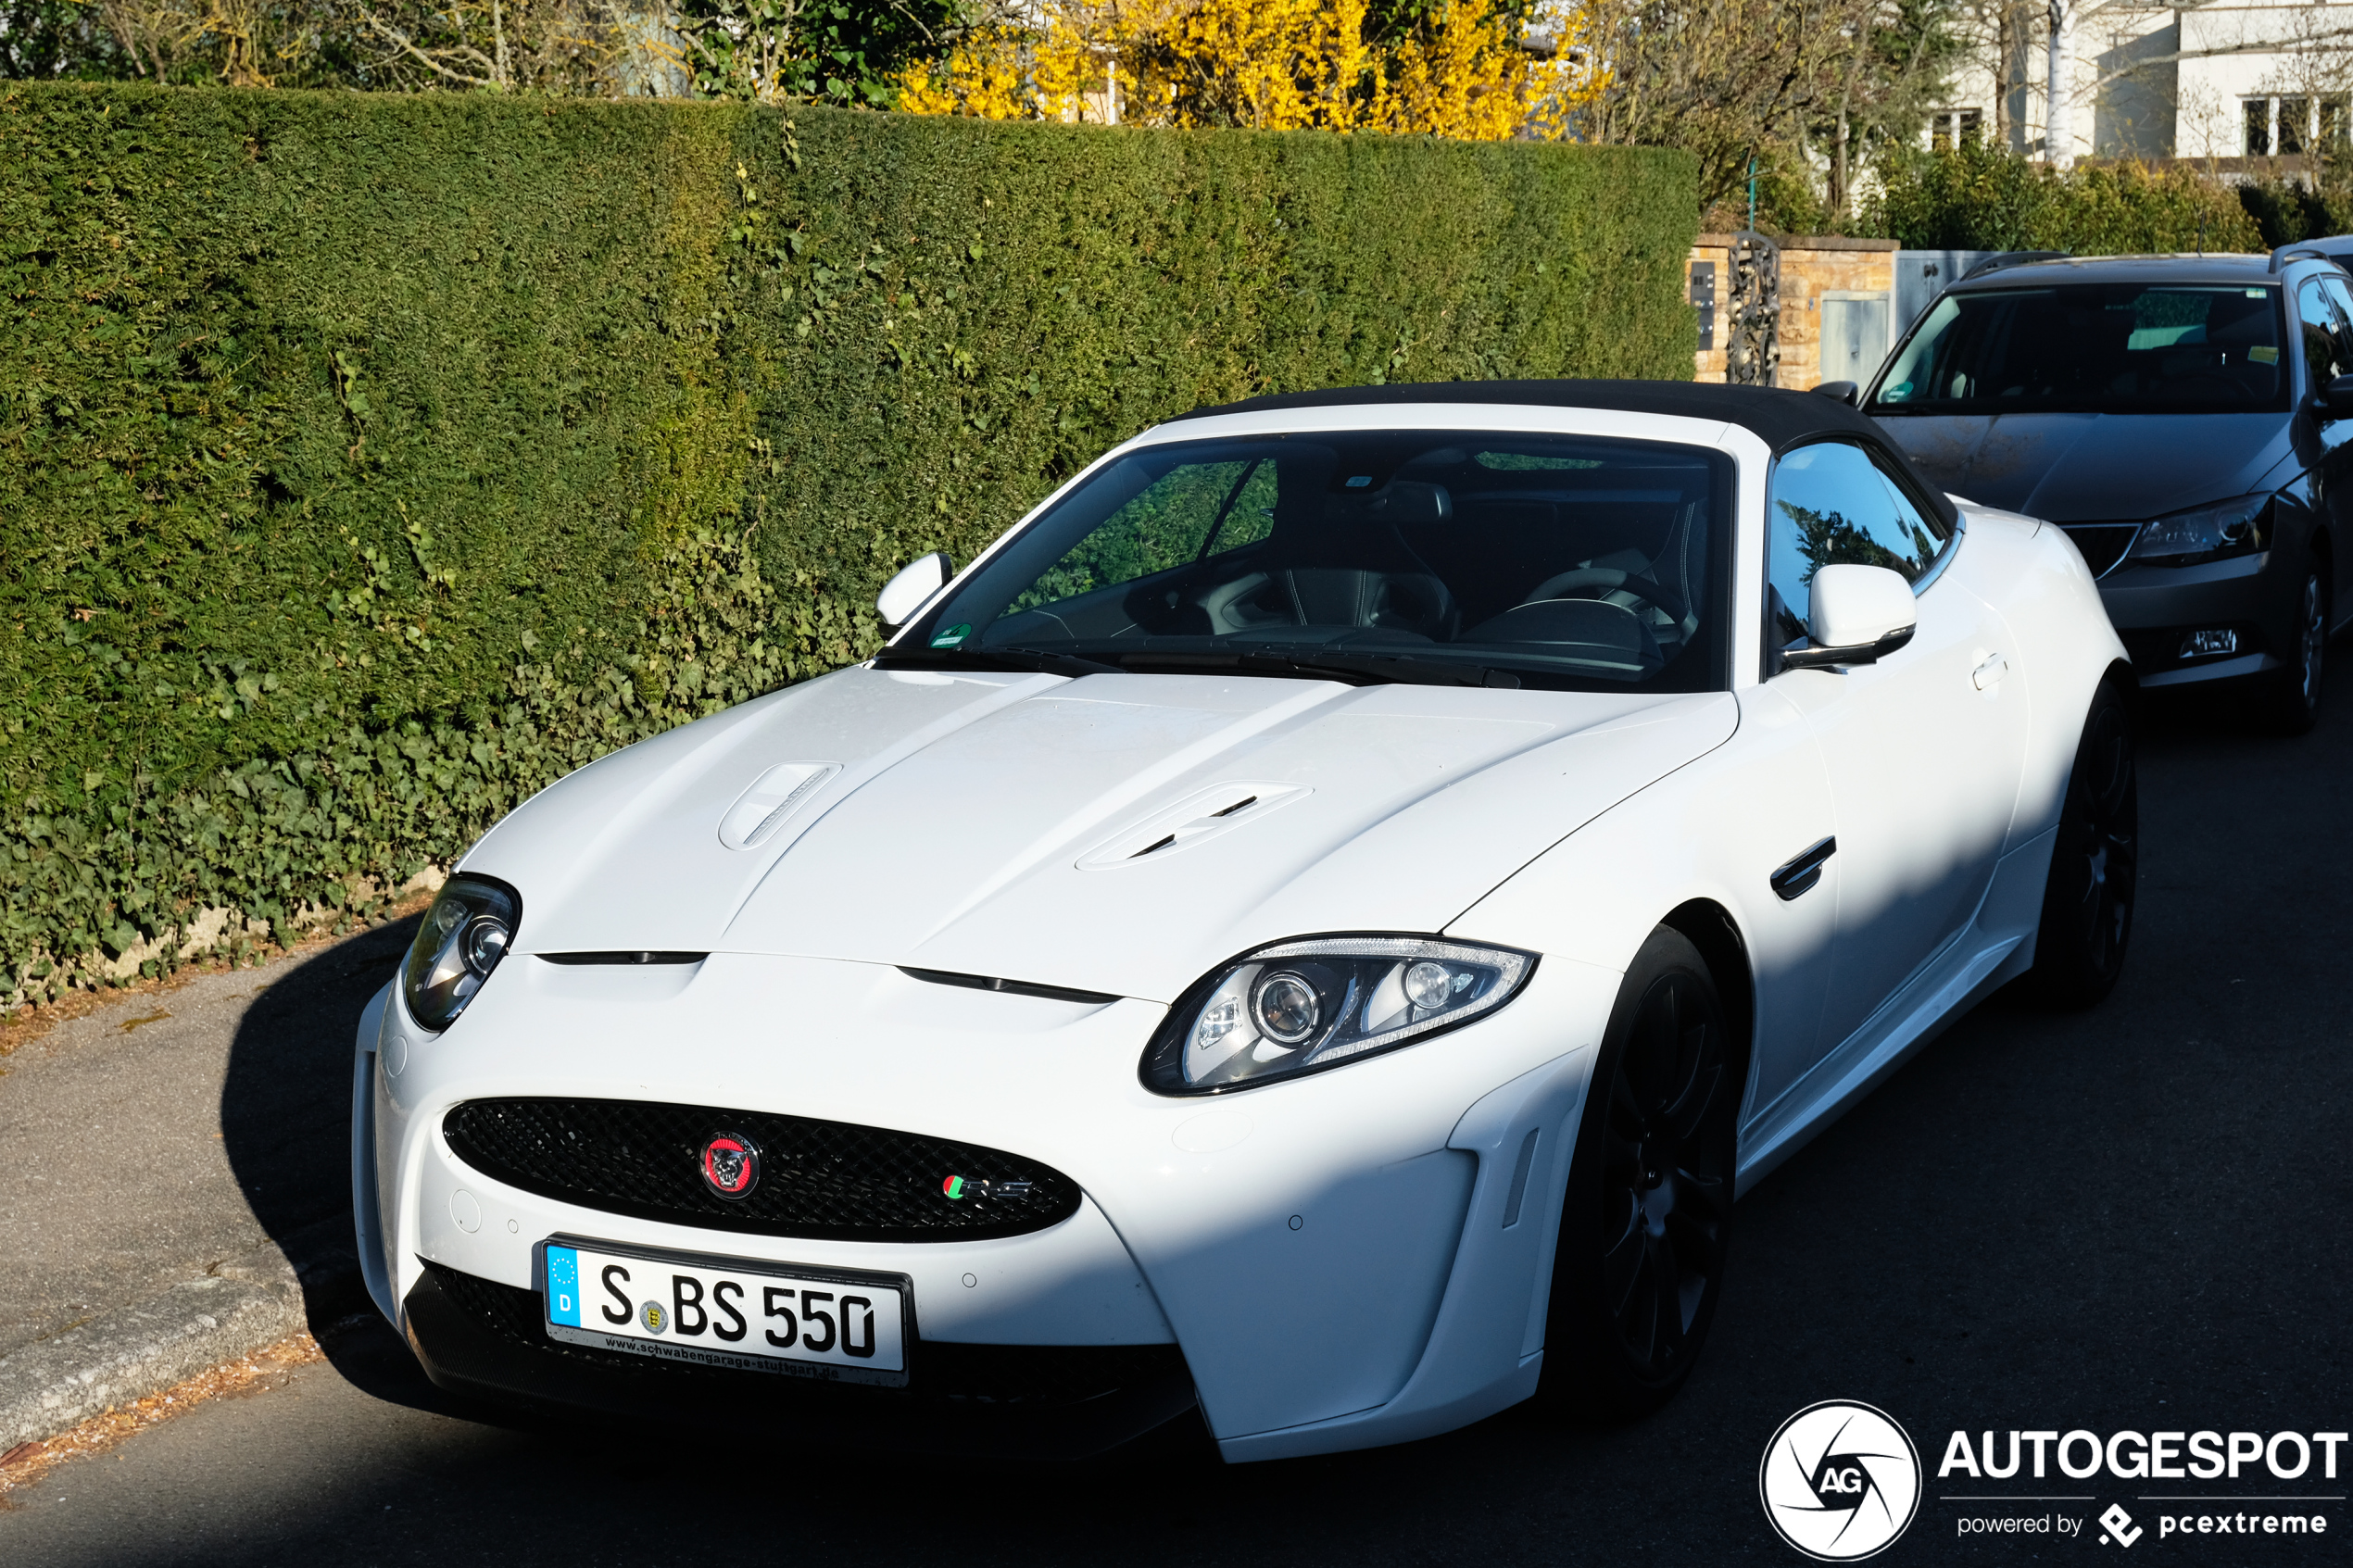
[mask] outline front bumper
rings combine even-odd
[[[555,1233],[789,1263],[908,1273],[924,1350],[1164,1347],[1189,1374],[1205,1421],[1232,1460],[1366,1446],[1445,1431],[1531,1393],[1541,1358],[1544,1295],[1577,1106],[1617,975],[1549,959],[1510,1009],[1434,1042],[1313,1078],[1210,1102],[1163,1099],[1141,1089],[1135,1066],[1161,1009],[1138,1001],[1101,1008],[928,986],[875,967],[715,954],[693,978],[588,973],[514,958],[447,1035],[428,1038],[388,999],[355,1065],[355,1175],[371,1291],[439,1380],[514,1397],[613,1409],[598,1387],[686,1387],[673,1367],[581,1369],[535,1342],[522,1345],[446,1311],[451,1273],[533,1300],[532,1247]],[[1073,1176],[1086,1194],[1077,1214],[1048,1230],[985,1241],[889,1245],[720,1234],[586,1209],[506,1187],[458,1161],[439,1130],[448,1108],[464,1099],[527,1093],[772,1107],[1014,1149]],[[792,1045],[777,1044],[775,997],[848,998],[837,1015],[798,1018]],[[1169,1418],[1158,1391],[1102,1430]],[[695,1047],[648,1063],[648,1038],[695,1040]],[[877,1428],[877,1446],[925,1445]]]
[[[1184,1419],[1197,1404],[1189,1374],[1174,1344],[1126,1347],[922,1345],[911,1358],[911,1385],[903,1389],[814,1383],[771,1374],[684,1365],[558,1343],[545,1336],[540,1295],[431,1264],[408,1292],[402,1314],[409,1342],[432,1381],[451,1392],[513,1404],[691,1426],[724,1415],[730,1432],[808,1446],[1051,1460],[1079,1460],[1136,1440]]]
[[[2297,595],[2303,580],[2283,552],[2277,550],[2185,567],[2120,564],[2098,583],[2103,603],[2133,661],[2142,688],[2205,683],[2258,674],[2281,667],[2279,650],[2294,646]],[[2184,636],[2204,630],[2227,630],[2236,633],[2236,648],[2228,654],[2184,658],[2182,651]]]

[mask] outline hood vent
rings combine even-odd
[[[536,955],[542,961],[561,966],[673,966],[699,964],[709,957],[708,952],[667,950],[597,950],[545,953]]]
[[[1104,1005],[1122,999],[1117,995],[965,973],[901,966],[897,967],[909,977],[931,984],[1087,1004]]]
[[[838,763],[786,763],[765,771],[723,816],[719,829],[720,841],[730,849],[749,850],[771,839],[792,815],[843,769]]]
[[[1267,782],[1235,782],[1202,789],[1103,843],[1076,862],[1077,870],[1098,871],[1152,861],[1213,838],[1314,792],[1302,784]]]

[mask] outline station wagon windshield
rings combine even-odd
[[[1038,520],[918,624],[886,659],[1013,667],[1223,671],[1441,684],[1688,691],[1723,688],[1726,672],[1725,600],[1733,469],[1725,455],[1675,445],[1519,433],[1389,430],[1176,443],[1144,447],[1103,466]]]
[[[1874,414],[1997,414],[2024,412],[2190,413],[2276,410],[2286,407],[2287,377],[2279,293],[2271,287],[2157,285],[2133,282],[1958,292],[1942,297],[1883,375],[1868,411]]]

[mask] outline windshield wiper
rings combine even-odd
[[[1115,655],[1125,670],[1180,671],[1232,671],[1239,673],[1337,680],[1352,684],[1411,684],[1517,688],[1522,682],[1509,671],[1473,664],[1398,655],[1327,652],[1302,655],[1260,649],[1230,652],[1139,652]]]
[[[1511,671],[1468,663],[1401,655],[1338,651],[1299,654],[1262,649],[1226,651],[1111,651],[1101,659],[1021,646],[888,650],[874,659],[875,667],[1049,672],[1072,677],[1106,673],[1229,671],[1250,675],[1335,680],[1356,685],[1403,684],[1517,688],[1522,681]]]
[[[1084,675],[1124,672],[1121,666],[1073,655],[1023,647],[990,647],[981,648],[885,650],[873,660],[877,668],[957,669],[1053,673],[1076,678]]]

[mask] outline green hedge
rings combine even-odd
[[[1898,155],[1883,172],[1882,187],[1868,205],[1867,226],[1914,249],[2051,249],[2076,255],[2143,254],[2180,251],[2249,252],[2266,249],[2260,233],[2234,192],[2179,165],[2156,169],[2134,162],[2082,164],[2065,173],[1976,141],[1953,150]]]
[[[2327,237],[2346,232],[2353,221],[2353,191],[2347,190],[2344,154],[2324,160],[2319,187],[2279,177],[2244,181],[2237,188],[2238,198],[2267,246],[2276,248],[2303,240]]]
[[[194,910],[226,907],[278,928],[447,860],[518,799],[604,750],[870,651],[873,592],[898,564],[934,547],[963,559],[1106,444],[1200,402],[1330,383],[1551,374],[1688,376],[1692,325],[1680,278],[1694,227],[1692,161],[1673,153],[1298,135],[1147,132],[708,106],[11,84],[0,95],[0,1003],[170,965]]]

